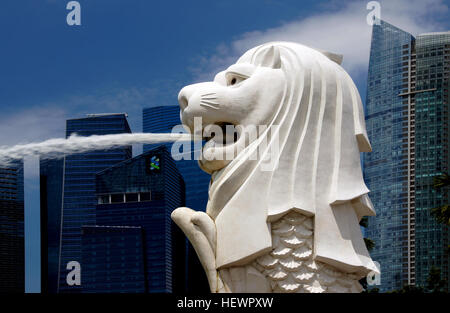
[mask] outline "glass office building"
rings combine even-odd
[[[190,160],[184,160],[175,161],[177,167],[184,179],[186,186],[186,206],[196,210],[205,211],[208,199],[208,191],[210,179],[210,175],[204,172],[199,168],[197,160],[194,160],[194,144],[192,143],[190,153],[180,151],[183,155],[190,158]],[[143,109],[143,132],[148,133],[170,133],[175,126],[179,125],[177,132],[181,129],[180,112],[179,105],[175,106],[158,106]],[[144,151],[147,151],[158,145],[144,145]],[[172,150],[172,143],[165,144],[169,152]]]
[[[433,177],[449,171],[450,160],[449,147],[449,109],[450,98],[449,94],[450,84],[450,32],[444,33],[434,33],[418,35],[415,42],[416,64],[415,73],[411,70],[412,81],[410,94],[408,98],[416,98],[410,102],[415,103],[415,192],[415,270],[416,284],[424,286],[430,270],[432,266],[440,268],[442,272],[442,278],[446,278],[450,284],[449,269],[449,255],[444,253],[449,244],[449,228],[437,223],[434,217],[430,215],[430,209],[449,203],[448,193],[444,191],[433,189]]]
[[[82,250],[83,272],[82,277],[83,293],[108,293],[113,292],[142,293],[146,292],[145,267],[144,258],[143,231],[141,227],[125,226],[82,226]]]
[[[432,188],[432,177],[448,170],[448,152],[445,147],[448,136],[448,129],[445,122],[448,118],[448,78],[450,53],[444,48],[448,45],[449,33],[419,35],[416,39],[410,34],[384,21],[380,21],[380,25],[374,24],[372,36],[367,87],[366,112],[366,125],[373,152],[364,155],[364,178],[370,190],[370,196],[377,212],[377,217],[370,217],[366,235],[375,241],[375,247],[371,253],[373,259],[379,262],[381,267],[381,291],[397,290],[405,285],[424,286],[431,264],[441,268],[443,277],[448,277],[448,257],[444,253],[444,247],[448,242],[448,228],[437,224],[430,215],[430,209],[443,203],[444,195]],[[436,56],[432,61],[426,52],[419,51],[431,49],[428,54]],[[432,87],[428,81],[433,71]],[[429,42],[440,42],[432,46]]]
[[[40,160],[40,199],[41,259],[41,293],[57,293],[58,272],[60,243],[61,219],[63,176],[63,167],[64,161],[61,159],[52,159],[48,160]]]
[[[25,292],[24,261],[24,187],[23,162],[16,162],[7,167],[4,166],[0,167],[0,293],[5,292]]]
[[[183,292],[185,287],[185,237],[181,230],[172,222],[170,215],[173,210],[185,204],[184,182],[164,144],[129,160],[124,161],[97,174],[96,181],[97,200],[96,213],[97,227],[83,228],[83,252],[84,276],[88,281],[90,291],[129,292]],[[105,284],[110,286],[105,290]]]
[[[95,207],[97,203],[97,198],[95,194],[95,174],[113,165],[130,158],[132,154],[131,146],[108,150],[101,150],[71,155],[64,158],[63,172],[62,203],[61,217],[62,223],[60,239],[58,290],[60,292],[80,292],[83,286],[69,286],[66,282],[66,276],[71,271],[66,269],[67,263],[74,261],[81,263],[81,236],[82,226],[96,225]],[[117,114],[95,114],[89,115],[85,118],[67,120],[66,133],[67,137],[75,133],[79,136],[102,135],[110,134],[131,133],[126,114],[119,113]]]
[[[195,151],[194,144],[191,142],[190,151],[178,151],[182,156],[191,159],[185,159],[174,161],[185,182],[186,190],[186,206],[195,210],[205,211],[208,200],[208,192],[210,179],[210,175],[202,171],[198,165],[198,161],[194,159],[194,154],[200,151]],[[143,132],[150,133],[170,133],[176,125],[176,132],[182,131],[180,116],[180,109],[178,105],[173,105],[169,106],[156,106],[143,109]],[[203,293],[209,293],[209,286],[202,267],[194,250],[191,244],[187,241],[187,262],[186,266],[187,284],[186,289],[188,292]],[[144,145],[144,152],[158,145]],[[170,152],[172,148],[172,143],[164,144]]]

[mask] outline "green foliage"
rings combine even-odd
[[[442,174],[434,177],[433,180],[433,187],[435,188],[439,188],[443,187],[450,186],[450,177],[448,173],[444,173]]]
[[[445,204],[440,207],[432,208],[431,211],[431,215],[433,215],[438,223],[440,223],[446,225],[450,225],[450,209],[449,204]]]
[[[411,293],[415,294],[420,293],[446,293],[447,280],[441,278],[441,273],[440,269],[433,266],[430,270],[427,280],[427,284],[426,288],[419,286],[413,286],[405,285],[403,288],[396,290],[391,291],[387,293],[401,293],[399,294]]]
[[[443,206],[437,207],[431,209],[431,215],[434,216],[437,222],[446,225],[450,225],[450,209],[449,204],[444,204]],[[433,180],[433,187],[436,189],[444,188],[450,186],[450,176],[447,172],[442,174],[434,177]]]
[[[364,240],[366,247],[369,252],[375,247],[375,243],[372,239],[368,238],[364,238]]]
[[[435,293],[440,293],[445,292],[445,287],[446,289],[447,282],[445,279],[441,279],[441,270],[438,268],[433,266],[430,270],[429,275],[427,279],[427,288],[428,292]]]
[[[423,293],[426,291],[421,287],[412,286],[408,285],[404,285],[403,288],[389,292],[387,293],[401,294],[412,293],[414,294]]]
[[[364,217],[363,217],[359,223],[360,226],[366,228],[368,227],[368,217],[366,216]]]
[[[365,277],[360,280],[359,281],[359,282],[362,286],[364,290],[363,292],[366,293],[378,293],[379,291],[379,289],[378,288],[374,288],[368,289],[367,286],[367,282],[366,277]],[[372,239],[368,238],[363,238],[364,240],[364,242],[368,251],[370,251],[374,248],[375,244],[375,243]],[[363,217],[360,221],[359,225],[362,227],[367,228],[368,226],[368,219],[367,217]]]
[[[365,287],[363,286],[364,287],[364,291],[361,292],[363,293],[379,293],[379,288],[376,288],[376,287],[368,289],[367,287],[367,283]],[[360,282],[361,284],[361,281]]]

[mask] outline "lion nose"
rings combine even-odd
[[[194,88],[191,87],[193,86],[187,86],[183,88],[182,88],[178,96],[178,100],[181,110],[183,110],[188,106],[190,97],[191,97],[194,92]]]

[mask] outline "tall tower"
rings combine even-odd
[[[449,203],[448,192],[433,189],[433,177],[449,171],[450,166],[449,141],[449,126],[450,98],[449,94],[450,84],[450,32],[443,33],[433,33],[418,35],[415,42],[415,53],[416,57],[411,59],[409,95],[403,97],[408,98],[411,103],[415,104],[415,115],[411,113],[411,133],[415,129],[415,141],[411,147],[411,166],[415,168],[415,241],[411,242],[415,245],[415,280],[417,285],[424,286],[431,267],[435,266],[441,269],[442,277],[449,279],[449,255],[444,253],[449,243],[449,228],[437,223],[434,217],[430,215],[430,209]],[[414,71],[414,60],[417,66]],[[410,256],[413,260],[413,250]],[[410,274],[414,278],[414,271]]]
[[[23,293],[25,289],[24,262],[24,189],[23,162],[17,162],[7,167],[0,167],[0,293],[5,292],[18,292]]]
[[[185,286],[185,235],[172,221],[170,216],[173,210],[185,205],[185,197],[184,182],[165,146],[163,145],[104,170],[96,175],[96,180],[98,203],[96,207],[97,226],[83,226],[83,252],[84,276],[83,292],[122,292],[183,293]]]
[[[366,125],[373,152],[364,156],[364,176],[377,213],[377,217],[370,217],[366,235],[375,241],[375,247],[371,253],[372,258],[381,264],[381,292],[398,289],[406,285],[425,286],[430,267],[434,265],[441,268],[443,277],[448,277],[448,258],[443,247],[447,245],[448,228],[437,224],[430,215],[430,209],[445,202],[445,196],[432,188],[433,177],[449,169],[448,147],[445,151],[445,138],[448,138],[448,128],[445,121],[448,117],[448,89],[449,57],[445,58],[445,47],[450,37],[448,33],[419,35],[416,40],[411,34],[381,20],[379,25],[373,25],[367,88],[366,113]],[[424,52],[417,51],[430,50],[429,56]]]
[[[74,261],[82,263],[81,247],[82,241],[81,232],[83,226],[95,225],[96,221],[95,209],[97,202],[95,184],[95,174],[124,160],[131,158],[132,154],[131,146],[108,150],[101,150],[84,153],[76,154],[65,157],[63,168],[62,209],[61,218],[62,222],[60,240],[58,292],[80,292],[82,288],[82,276],[81,280],[81,286],[69,286],[66,282],[66,276],[70,271],[66,269],[68,263]],[[131,133],[126,114],[120,113],[116,114],[92,114],[84,118],[67,120],[66,133],[67,137],[75,133],[79,136],[102,135],[110,134]]]
[[[179,151],[183,156],[190,157],[190,159],[184,159],[175,161],[176,166],[184,179],[186,195],[185,200],[186,206],[196,210],[206,210],[206,206],[208,201],[208,192],[210,179],[210,175],[204,172],[199,168],[198,161],[194,159],[195,148],[195,144],[191,143],[191,148],[189,153],[185,151]],[[175,126],[181,126],[180,113],[180,109],[178,105],[170,106],[156,106],[143,109],[143,132],[152,133],[170,133]],[[198,293],[201,292],[209,293],[209,286],[202,267],[194,250],[191,244],[187,242],[187,261],[186,268],[187,282],[186,291]],[[148,151],[158,145],[144,145],[144,151]],[[169,152],[171,153],[172,143],[165,144]]]
[[[63,171],[64,159],[50,159],[46,160],[42,159],[39,164],[40,176],[40,201],[41,259],[41,293],[56,293],[58,282],[60,242],[62,197],[63,177]]]
[[[182,175],[186,185],[186,206],[196,210],[205,210],[208,199],[208,192],[210,177],[210,175],[204,172],[199,168],[197,160],[194,160],[194,146],[192,143],[191,148],[191,153],[182,154],[190,157],[190,160],[182,160],[176,161],[176,166]],[[180,109],[178,105],[174,106],[158,106],[143,109],[143,132],[150,133],[170,133],[175,126],[181,125],[180,114]],[[144,151],[147,151],[158,145],[144,145]],[[172,143],[167,143],[166,146],[170,153],[172,147]]]

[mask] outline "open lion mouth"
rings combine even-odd
[[[239,134],[238,130],[234,124],[226,122],[219,122],[205,126],[202,132],[202,139],[208,142],[214,142],[214,144],[225,145],[236,143],[239,138]]]

